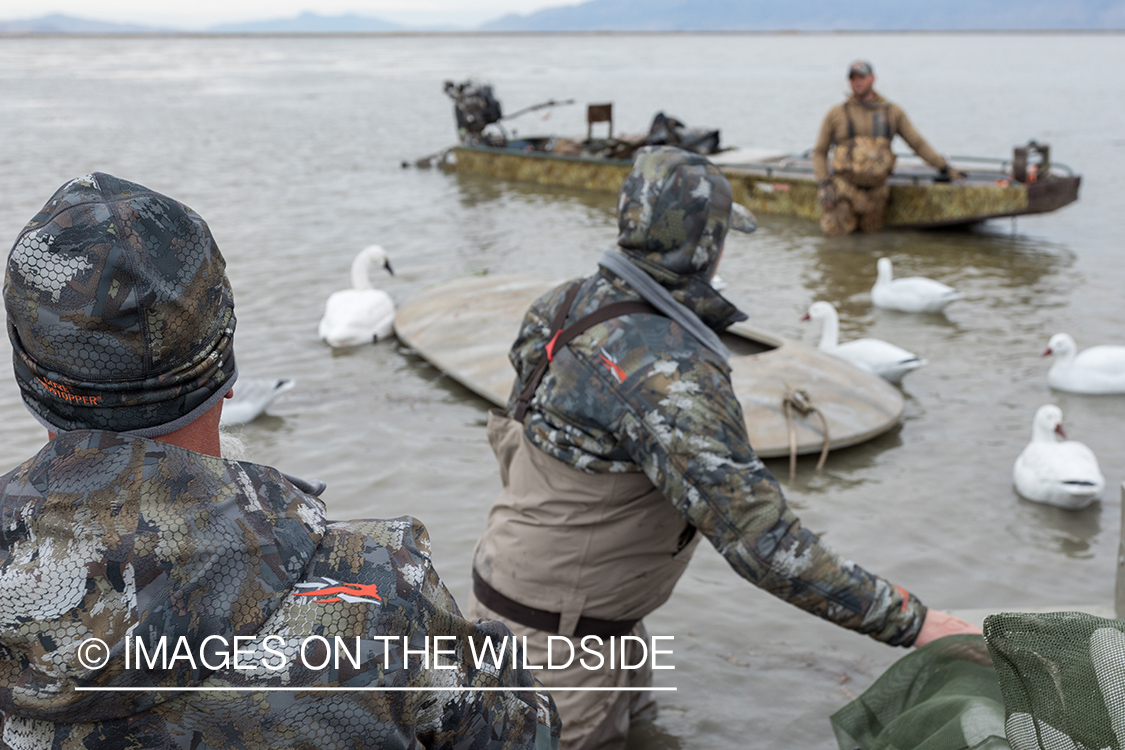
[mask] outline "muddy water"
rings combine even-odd
[[[1125,185],[1122,87],[1125,49],[1115,35],[835,35],[697,36],[385,37],[335,39],[2,39],[0,45],[0,234],[8,243],[60,183],[80,173],[103,170],[175,195],[207,218],[227,258],[238,304],[237,354],[244,376],[293,376],[300,384],[265,418],[243,429],[257,460],[329,482],[328,503],[333,517],[416,515],[428,522],[439,570],[459,599],[468,595],[470,552],[499,483],[483,430],[487,405],[393,342],[334,353],[316,339],[316,324],[328,293],[347,285],[349,259],[366,243],[384,244],[398,274],[378,281],[401,303],[426,284],[473,271],[586,274],[615,235],[612,197],[506,184],[397,166],[452,142],[452,115],[440,82],[472,73],[492,81],[509,111],[551,97],[614,102],[617,130],[640,131],[658,109],[697,125],[721,127],[725,142],[800,150],[811,147],[823,113],[843,95],[845,66],[856,55],[872,59],[881,91],[904,106],[923,134],[943,153],[1001,156],[1029,137],[1052,143],[1054,157],[1084,173],[1081,201],[1056,215],[987,224],[960,232],[898,232],[826,241],[811,222],[764,216],[755,236],[730,238],[721,272],[752,321],[784,335],[816,339],[798,319],[813,300],[830,299],[841,311],[843,337],[884,337],[927,358],[931,364],[905,379],[906,414],[900,428],[863,446],[833,453],[822,477],[805,460],[787,494],[806,522],[838,550],[943,608],[1108,603],[1112,596],[1125,452],[1125,397],[1082,397],[1050,391],[1039,355],[1052,333],[1068,330],[1082,346],[1125,341],[1119,197]],[[827,717],[902,653],[808,617],[739,580],[713,551],[703,547],[670,602],[649,619],[651,633],[675,636],[676,671],[661,674],[663,714],[648,747],[834,747]],[[1010,486],[1011,464],[1028,439],[1033,411],[1048,401],[1063,407],[1069,433],[1097,451],[1110,488],[1104,502],[1075,514],[1018,500]],[[965,295],[945,316],[910,316],[872,310],[867,294],[880,256],[892,257],[898,274],[938,277]],[[0,465],[7,469],[33,453],[44,431],[24,411],[11,378],[0,378]],[[516,121],[519,132],[584,132],[583,111],[575,107]]]

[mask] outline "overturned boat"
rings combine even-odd
[[[900,419],[904,405],[902,393],[877,376],[802,344],[739,322],[721,336],[732,353],[730,361],[734,389],[741,403],[752,448],[763,457],[810,453],[857,444],[892,429]],[[400,340],[450,377],[497,406],[506,406],[515,375],[507,356],[526,311],[537,298],[565,280],[528,275],[489,275],[464,277],[430,286],[397,311],[394,328]]]
[[[445,169],[537,184],[616,193],[632,167],[632,153],[642,145],[674,145],[706,154],[730,179],[734,199],[756,213],[787,215],[817,220],[820,214],[811,151],[796,155],[762,149],[720,149],[718,130],[688,128],[680,121],[658,112],[647,134],[613,137],[612,103],[587,105],[587,137],[570,139],[554,136],[513,138],[504,129],[501,121],[538,108],[571,103],[547,101],[504,118],[489,85],[467,82],[459,87],[447,83],[447,92],[454,100],[461,144],[444,152],[441,163]],[[966,179],[953,181],[912,154],[898,156],[894,173],[888,180],[890,191],[886,227],[929,228],[965,225],[996,218],[1048,213],[1076,201],[1082,178],[1067,166],[1051,162],[1049,145],[1032,142],[1014,149],[1011,159],[952,156],[949,164],[967,174]],[[594,127],[608,125],[608,137],[593,138]]]

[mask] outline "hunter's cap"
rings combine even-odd
[[[137,184],[95,172],[64,184],[19,234],[8,259],[3,290],[8,332],[13,348],[14,370],[25,405],[36,419],[55,433],[81,429],[103,429],[152,437],[172,432],[194,421],[228,393],[237,375],[233,349],[234,319],[232,290],[225,274],[225,262],[205,222],[187,206]]]
[[[863,60],[857,60],[852,62],[848,70],[848,78],[859,77],[865,77],[873,75],[873,68],[870,62]]]

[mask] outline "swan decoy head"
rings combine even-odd
[[[370,245],[361,250],[361,255],[367,258],[368,262],[372,265],[378,265],[383,267],[390,275],[394,275],[394,273],[386,253],[384,249],[378,245]]]
[[[1077,347],[1073,339],[1069,334],[1063,333],[1057,333],[1051,337],[1048,343],[1048,347],[1041,356],[1045,357],[1055,354],[1064,356],[1075,351]]]
[[[878,281],[891,281],[893,277],[892,264],[890,259],[886,257],[878,258],[877,265]]]
[[[351,276],[353,289],[372,289],[368,275],[370,267],[377,265],[381,266],[393,276],[394,274],[384,249],[377,245],[370,245],[361,250],[353,260],[351,268]]]
[[[826,319],[832,317],[837,317],[837,313],[834,307],[830,302],[824,301],[817,301],[812,304],[806,313],[801,319],[802,321]]]
[[[1051,404],[1040,406],[1036,413],[1033,424],[1033,440],[1052,442],[1056,441],[1055,434],[1065,440],[1066,436],[1062,426],[1062,411],[1058,406]]]

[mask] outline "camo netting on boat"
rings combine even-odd
[[[1120,750],[1125,747],[1125,622],[1071,612],[1039,614],[1004,613],[987,618],[983,627],[1005,701],[1007,734],[1013,750]]]
[[[1004,736],[1004,707],[999,684],[984,640],[980,636],[967,635],[942,638],[914,651],[894,664],[863,694],[830,718],[840,750],[1006,750],[1009,746]]]

